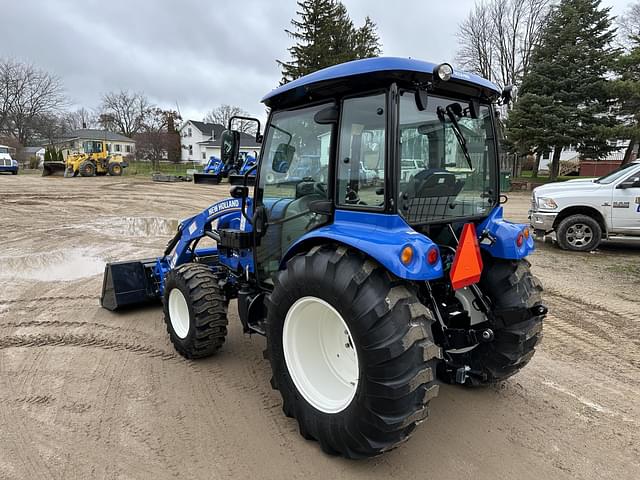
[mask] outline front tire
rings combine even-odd
[[[121,176],[123,172],[122,166],[120,163],[116,162],[112,162],[108,164],[108,171],[109,175],[114,176]]]
[[[576,251],[591,251],[597,248],[602,238],[602,229],[598,222],[591,217],[584,215],[572,215],[561,221],[557,229],[556,233],[558,244],[562,249]]]
[[[212,271],[206,265],[187,263],[172,270],[166,275],[164,298],[164,318],[171,341],[177,352],[185,358],[192,359],[207,357],[217,352],[224,343],[227,332],[227,302]]]
[[[419,302],[411,286],[393,277],[382,267],[359,254],[342,247],[317,246],[306,254],[293,257],[276,277],[274,290],[268,298],[267,349],[273,373],[272,386],[281,392],[285,414],[298,420],[300,432],[305,438],[318,440],[324,452],[351,458],[370,457],[391,449],[408,438],[418,423],[428,416],[428,401],[438,393],[438,386],[434,384],[435,368],[440,351],[433,341],[431,327],[434,320],[430,311]]]
[[[95,175],[96,171],[96,167],[94,163],[90,161],[85,161],[80,164],[79,169],[80,176],[85,177],[91,177]]]

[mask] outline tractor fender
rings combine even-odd
[[[408,280],[434,280],[443,277],[443,268],[439,254],[436,265],[430,266],[427,260],[427,253],[432,248],[438,248],[434,242],[424,235],[414,230],[398,215],[336,210],[333,223],[308,232],[291,245],[281,261],[281,269],[285,266],[286,262],[296,254],[309,249],[315,245],[326,243],[339,243],[365,254],[381,264],[397,277]],[[414,253],[409,265],[404,265],[400,259],[402,250],[407,246],[412,246]]]
[[[488,252],[492,257],[505,259],[516,260],[522,259],[531,254],[535,249],[533,235],[529,235],[518,248],[517,239],[520,233],[524,232],[528,225],[515,223],[508,221],[503,218],[503,206],[497,206],[484,221],[477,226],[477,231],[481,238],[480,244],[482,249]],[[487,237],[487,241],[483,240]]]

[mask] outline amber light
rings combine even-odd
[[[413,258],[414,252],[412,247],[411,246],[407,246],[403,248],[403,249],[400,256],[401,261],[405,266],[410,264]]]
[[[438,251],[436,247],[432,247],[428,252],[427,256],[427,260],[429,264],[433,266],[437,263],[439,256]]]
[[[529,228],[525,228],[523,233],[524,233],[525,240],[526,239],[528,239],[530,235],[530,231]]]

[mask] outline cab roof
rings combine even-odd
[[[391,57],[376,57],[367,59],[357,60],[333,66],[317,71],[276,88],[263,97],[261,101],[270,107],[283,101],[287,103],[299,101],[315,90],[320,90],[326,85],[334,84],[339,81],[347,81],[364,76],[380,78],[384,76],[391,80],[404,78],[408,81],[413,81],[430,79],[434,69],[438,64],[409,58]],[[455,70],[451,82],[455,84],[462,84],[482,90],[487,97],[500,94],[499,86],[477,75]]]

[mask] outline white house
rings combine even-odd
[[[221,144],[220,142],[222,133],[225,129],[224,125],[188,120],[180,127],[179,131],[181,139],[181,161],[186,162],[195,162],[206,163],[211,156],[220,157]],[[256,142],[254,136],[245,133],[241,133],[240,151],[250,154],[259,153],[261,145]]]
[[[622,161],[625,151],[629,144],[629,140],[614,140],[608,143],[612,146],[614,146],[618,149],[611,152],[605,157],[600,160],[618,161]],[[580,155],[573,146],[563,149],[560,156],[560,162],[569,161],[578,161]],[[539,169],[541,171],[548,171],[550,168],[551,160],[553,157],[554,149],[550,149],[552,151],[544,153],[541,159]]]

